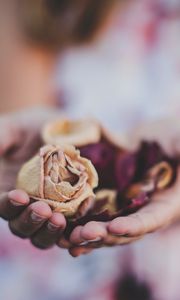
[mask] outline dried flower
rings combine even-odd
[[[76,214],[80,206],[83,202],[91,197],[93,200],[94,196],[93,190],[98,184],[98,177],[95,169],[90,161],[81,157],[79,151],[72,146],[52,146],[48,145],[40,149],[40,153],[33,158],[23,166],[19,173],[17,183],[17,187],[26,191],[32,199],[45,201],[56,211],[63,212],[66,216],[70,217]]]

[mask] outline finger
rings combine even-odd
[[[70,241],[75,244],[79,244],[81,245],[92,242],[98,242],[102,240],[106,237],[107,233],[106,227],[106,223],[100,222],[90,221],[92,222],[88,222],[86,225],[82,226],[79,226],[76,230],[75,228],[70,237]]]
[[[109,247],[113,246],[126,245],[131,243],[137,241],[143,237],[144,236],[135,237],[131,238],[133,237],[120,237],[109,235],[105,238],[104,242],[104,246],[108,246]]]
[[[134,237],[142,235],[153,232],[159,229],[165,225],[168,225],[170,217],[174,214],[171,210],[171,209],[170,205],[165,202],[156,202],[158,203],[154,203],[150,204],[146,207],[138,212],[131,215],[127,217],[120,217],[115,219],[109,223],[108,228],[109,233],[113,234],[114,235],[128,235],[132,237]],[[172,209],[174,209],[173,206]]]
[[[74,247],[70,249],[69,250],[69,254],[73,257],[79,257],[79,256],[91,253],[93,250],[94,249],[83,247]]]
[[[46,221],[52,216],[52,212],[50,208],[47,204],[42,201],[37,201],[39,202],[34,203],[29,206],[23,212],[19,217],[9,222],[9,226],[12,232],[13,233],[18,236],[24,238],[32,236],[36,231],[40,229],[45,222]]]
[[[80,244],[84,242],[84,240],[81,236],[81,233],[83,226],[77,226],[72,232],[70,236],[70,240],[72,244]]]
[[[119,238],[108,235],[104,241],[100,244],[97,244],[95,247],[93,244],[92,248],[90,243],[86,246],[73,247],[69,249],[69,252],[71,256],[75,257],[79,257],[79,256],[91,253],[94,249],[96,249],[104,247],[109,247],[122,245],[126,245],[139,240],[143,237],[142,236],[134,238],[123,237]]]
[[[14,218],[20,214],[28,205],[30,201],[30,200],[27,194],[23,191],[17,190],[15,190],[8,193],[4,193],[0,195],[0,215],[3,219],[8,220],[10,220]]]
[[[63,249],[69,249],[73,246],[70,241],[69,241],[63,237],[61,237],[57,242],[57,246]]]
[[[64,230],[66,225],[66,221],[64,216],[62,214],[54,212],[51,217],[46,224],[44,224],[42,228],[36,233],[33,236],[31,240],[32,244],[38,248],[42,249],[46,249],[52,247],[57,241],[61,236]]]
[[[97,244],[99,245],[104,239],[107,235],[108,234],[107,229],[107,223],[103,222],[99,222],[91,221],[84,226],[81,231],[81,236],[86,242],[91,243],[96,245]]]

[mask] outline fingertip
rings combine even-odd
[[[89,249],[84,247],[76,247],[69,249],[69,253],[72,257],[76,258],[82,255],[88,254],[93,251],[91,250],[93,249]]]
[[[79,255],[80,257],[80,251],[79,250],[75,248],[72,248],[68,250],[69,254],[74,258],[78,257]]]
[[[30,201],[29,197],[27,193],[21,190],[12,190],[14,191],[10,191],[8,194],[8,198],[14,202],[16,202],[23,205],[28,205]]]
[[[36,214],[43,217],[44,218],[49,219],[52,215],[52,211],[49,205],[46,203],[42,201],[38,201],[34,203],[29,206],[29,210],[32,211]]]
[[[83,227],[81,226],[77,226],[72,232],[70,236],[70,242],[73,244],[79,244],[83,242],[84,241],[81,236],[81,231]]]
[[[109,232],[110,233],[116,235],[127,235],[128,233],[128,226],[129,228],[128,219],[125,217],[120,217],[115,219],[110,222],[109,223],[107,227],[107,228]]]
[[[127,234],[127,225],[126,218],[120,217],[122,218],[117,218],[113,220],[110,222],[109,223],[107,228],[108,228],[109,233],[114,234],[120,235]]]
[[[84,226],[81,231],[81,235],[82,239],[90,241],[94,240],[101,239],[105,238],[107,234],[106,223],[91,221]]]
[[[69,249],[73,246],[72,245],[69,241],[62,237],[61,237],[59,241],[57,242],[57,246],[62,249]]]
[[[50,216],[49,222],[53,224],[55,226],[60,228],[65,229],[66,225],[66,220],[63,214],[57,212],[53,212],[51,218]]]

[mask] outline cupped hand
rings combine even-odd
[[[1,194],[0,199],[0,216],[9,222],[9,226],[12,233],[19,237],[24,238],[29,238],[33,245],[41,249],[45,249],[49,248],[54,245],[61,236],[65,228],[66,224],[65,218],[62,214],[53,212],[47,204],[41,201],[31,203],[29,197],[25,192],[19,190],[15,190],[8,193]]]
[[[60,239],[66,225],[66,220],[62,214],[53,212],[48,205],[43,202],[35,202],[34,204],[25,192],[18,190],[14,190],[15,188],[17,174],[22,164],[36,153],[41,145],[40,129],[45,118],[43,114],[37,118],[33,113],[27,113],[29,112],[17,115],[11,115],[0,118],[0,198],[0,216],[9,222],[9,226],[13,234],[14,234],[22,238],[28,238],[32,241],[33,245],[39,248],[44,249],[51,247]]]
[[[173,223],[180,218],[180,170],[176,182],[170,189],[156,195],[153,198],[149,204],[137,212],[126,217],[119,217],[109,222],[89,222],[83,226],[79,226],[74,229],[70,237],[70,242],[67,246],[69,247],[69,251],[72,256],[77,256],[88,253],[96,248],[128,244],[140,239],[145,235],[163,228]],[[169,155],[179,155],[180,151],[180,125],[179,118],[175,117],[159,120],[149,123],[143,124],[131,132],[126,138],[127,144],[126,146],[131,150],[136,150],[142,140],[153,141],[157,141]]]
[[[149,204],[135,213],[125,217],[119,217],[109,222],[90,222],[83,226],[77,226],[71,234],[70,239],[71,244],[69,252],[70,250],[71,255],[76,256],[87,253],[96,248],[128,244],[140,239],[145,235],[167,227],[180,219],[180,169],[179,171],[177,181],[171,188],[154,196]]]

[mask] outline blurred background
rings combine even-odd
[[[27,114],[32,107],[45,105],[55,107],[70,116],[77,117],[95,116],[111,129],[124,132],[146,120],[151,120],[174,114],[179,115],[180,109],[180,0],[157,0],[119,1],[113,7],[100,1],[99,8],[96,1],[74,1],[73,5],[67,1],[69,7],[67,11],[63,1],[51,1],[55,5],[50,7],[52,20],[43,8],[42,1],[8,0],[0,3],[0,111],[1,115],[27,108]],[[150,300],[180,300],[180,290],[178,281],[180,269],[175,258],[180,249],[174,242],[175,234],[166,233],[166,238],[156,239],[156,235],[146,240],[146,252],[142,243],[121,249],[100,250],[87,257],[72,259],[65,250],[55,249],[45,251],[37,250],[28,242],[14,237],[9,231],[6,223],[2,221],[0,231],[0,289],[1,299],[12,300],[115,300]],[[62,12],[61,21],[57,21],[59,16],[56,11]],[[152,244],[157,249],[155,254],[151,249]]]

